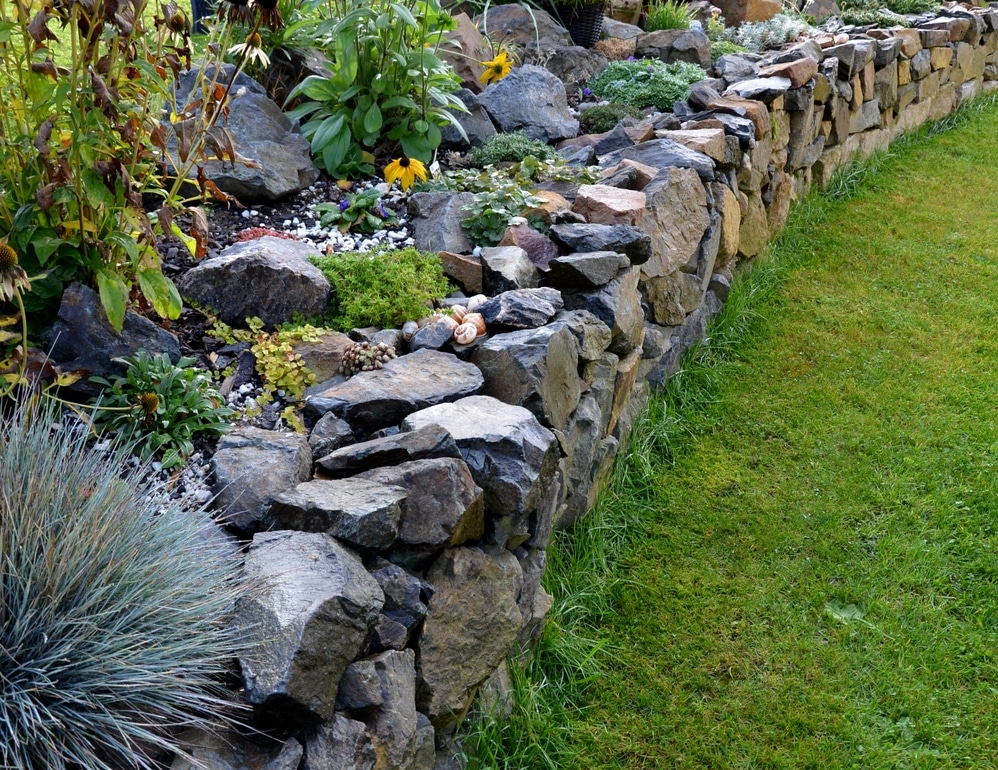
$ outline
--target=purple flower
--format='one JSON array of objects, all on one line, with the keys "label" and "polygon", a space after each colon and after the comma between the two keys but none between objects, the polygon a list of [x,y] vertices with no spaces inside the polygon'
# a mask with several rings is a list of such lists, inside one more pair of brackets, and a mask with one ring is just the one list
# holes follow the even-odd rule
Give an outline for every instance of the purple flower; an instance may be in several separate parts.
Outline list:
[{"label": "purple flower", "polygon": [[388,219],[388,214],[380,201],[379,201],[377,205],[377,210],[379,215],[384,219]]},{"label": "purple flower", "polygon": [[342,212],[347,211],[345,210],[349,207],[349,203],[348,200],[344,199],[339,202],[339,210]]},{"label": "purple flower", "polygon": [[583,95],[587,97],[591,95],[592,93],[591,89],[587,87],[583,89]]},{"label": "purple flower", "polygon": [[627,57],[627,61],[636,61],[635,56],[632,55]]}]

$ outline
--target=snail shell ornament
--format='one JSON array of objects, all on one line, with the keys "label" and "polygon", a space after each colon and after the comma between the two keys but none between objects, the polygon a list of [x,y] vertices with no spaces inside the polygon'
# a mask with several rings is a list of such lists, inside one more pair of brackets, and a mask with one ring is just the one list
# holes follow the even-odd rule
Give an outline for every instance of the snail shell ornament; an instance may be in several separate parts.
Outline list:
[{"label": "snail shell ornament", "polygon": [[416,321],[406,321],[402,327],[402,332],[404,339],[408,342],[419,328],[419,327]]},{"label": "snail shell ornament", "polygon": [[462,323],[455,328],[453,336],[455,342],[462,345],[466,345],[471,343],[478,337],[478,331],[474,324],[466,323]]},{"label": "snail shell ornament", "polygon": [[467,302],[466,307],[467,311],[470,313],[476,312],[478,308],[489,299],[483,294],[473,295]]},{"label": "snail shell ornament", "polygon": [[478,313],[470,312],[465,315],[463,322],[465,324],[472,324],[476,329],[478,336],[483,336],[486,332],[486,324],[483,316]]},{"label": "snail shell ornament", "polygon": [[462,323],[467,312],[468,312],[465,306],[461,305],[455,305],[451,307],[452,317],[460,323]]},{"label": "snail shell ornament", "polygon": [[435,322],[446,326],[452,330],[456,329],[460,323],[456,319],[450,316],[442,316]]}]

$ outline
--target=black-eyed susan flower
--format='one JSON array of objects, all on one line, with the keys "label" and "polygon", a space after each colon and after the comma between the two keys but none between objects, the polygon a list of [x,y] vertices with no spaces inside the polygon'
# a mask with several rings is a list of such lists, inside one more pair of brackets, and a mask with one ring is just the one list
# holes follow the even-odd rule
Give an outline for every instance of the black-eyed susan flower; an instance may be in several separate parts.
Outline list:
[{"label": "black-eyed susan flower", "polygon": [[393,160],[386,166],[384,173],[386,181],[391,186],[397,179],[402,190],[405,191],[411,188],[417,179],[424,182],[427,178],[427,170],[421,161],[404,156]]},{"label": "black-eyed susan flower", "polygon": [[30,291],[31,286],[27,275],[24,270],[19,264],[18,255],[15,249],[2,240],[0,244],[0,301],[10,300],[23,291]]},{"label": "black-eyed susan flower", "polygon": [[480,81],[488,85],[499,81],[506,77],[512,69],[513,63],[509,58],[506,51],[500,51],[492,60],[484,62],[480,62],[485,69],[483,73],[480,77]]}]

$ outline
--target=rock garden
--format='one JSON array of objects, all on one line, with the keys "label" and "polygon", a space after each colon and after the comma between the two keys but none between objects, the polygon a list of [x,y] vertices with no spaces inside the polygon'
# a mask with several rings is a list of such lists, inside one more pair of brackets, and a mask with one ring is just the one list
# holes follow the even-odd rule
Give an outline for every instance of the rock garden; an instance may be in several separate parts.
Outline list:
[{"label": "rock garden", "polygon": [[734,272],[782,229],[792,203],[854,161],[998,86],[998,7],[902,1],[888,6],[815,0],[786,12],[773,0],[584,7],[440,6],[436,3],[228,3],[200,21],[172,2],[12,3],[0,0],[0,82],[6,102],[0,163],[0,387],[4,408],[0,548],[0,765],[19,769],[120,767],[433,770],[460,767],[460,727],[472,709],[501,713],[512,667],[530,655],[552,603],[542,584],[552,533],[583,521],[653,389],[672,377],[726,300]]}]

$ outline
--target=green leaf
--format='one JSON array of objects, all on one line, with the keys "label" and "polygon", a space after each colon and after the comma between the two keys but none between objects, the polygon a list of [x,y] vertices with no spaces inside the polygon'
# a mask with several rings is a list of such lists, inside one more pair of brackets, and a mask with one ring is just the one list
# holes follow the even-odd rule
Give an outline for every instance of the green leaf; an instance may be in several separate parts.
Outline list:
[{"label": "green leaf", "polygon": [[399,3],[392,2],[390,6],[397,16],[401,18],[408,26],[415,29],[419,26],[415,18],[407,7]]},{"label": "green leaf", "polygon": [[320,151],[335,137],[343,131],[344,125],[344,116],[341,114],[327,117],[320,125],[312,137],[311,142],[316,151]]},{"label": "green leaf", "polygon": [[177,319],[182,309],[182,301],[176,287],[170,279],[163,275],[160,269],[152,267],[147,267],[138,269],[137,274],[139,286],[144,296],[152,305],[155,310],[162,318]]},{"label": "green leaf", "polygon": [[87,198],[87,202],[92,206],[100,206],[106,208],[113,208],[116,202],[114,193],[111,192],[104,183],[100,174],[91,169],[85,169],[82,176],[84,191]]},{"label": "green leaf", "polygon": [[383,123],[383,119],[381,111],[377,103],[373,103],[365,114],[363,120],[364,131],[370,134],[378,132],[382,127]]},{"label": "green leaf", "polygon": [[118,274],[105,270],[97,272],[96,277],[101,303],[113,328],[120,333],[122,328],[125,315],[129,292],[128,286]]},{"label": "green leaf", "polygon": [[385,111],[398,107],[402,107],[413,110],[417,109],[416,103],[409,97],[401,95],[397,95],[389,98],[382,103],[382,109]]}]

